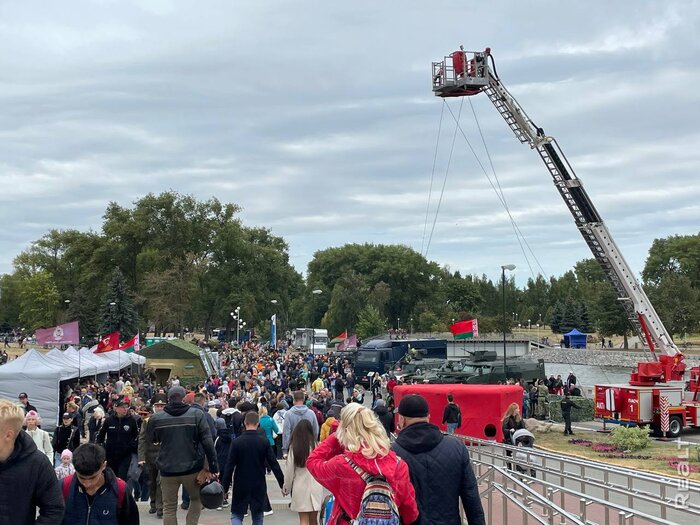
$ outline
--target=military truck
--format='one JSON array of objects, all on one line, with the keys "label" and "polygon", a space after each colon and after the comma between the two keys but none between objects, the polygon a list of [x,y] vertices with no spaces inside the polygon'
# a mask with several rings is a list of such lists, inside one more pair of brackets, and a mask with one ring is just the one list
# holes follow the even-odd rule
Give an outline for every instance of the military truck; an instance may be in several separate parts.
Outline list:
[{"label": "military truck", "polygon": [[459,384],[496,384],[500,382],[505,382],[509,377],[518,380],[522,379],[526,382],[533,382],[540,379],[546,380],[544,360],[535,360],[527,358],[511,358],[507,360],[508,374],[504,373],[503,360],[498,358],[498,353],[490,351],[478,351],[471,354],[470,358],[446,362],[438,369],[423,375],[423,382],[434,384],[454,383]]}]

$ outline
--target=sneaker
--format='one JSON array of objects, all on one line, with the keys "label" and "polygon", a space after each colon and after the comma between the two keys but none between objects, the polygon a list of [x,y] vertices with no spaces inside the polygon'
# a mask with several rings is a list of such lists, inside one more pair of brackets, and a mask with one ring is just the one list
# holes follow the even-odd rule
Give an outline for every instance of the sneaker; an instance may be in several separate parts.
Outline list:
[{"label": "sneaker", "polygon": [[226,507],[230,504],[229,503],[228,499],[224,499],[222,503],[222,506]]},{"label": "sneaker", "polygon": [[189,508],[189,503],[187,503],[183,502],[181,505],[181,509],[186,510],[190,509]]},{"label": "sneaker", "polygon": [[162,509],[158,509],[156,514],[157,518],[163,518],[163,511]]},{"label": "sneaker", "polygon": [[149,514],[153,514],[157,512],[157,509],[155,507],[151,507],[149,510]]},{"label": "sneaker", "polygon": [[273,510],[269,510],[264,512],[264,516],[269,516],[273,514],[274,512]]}]

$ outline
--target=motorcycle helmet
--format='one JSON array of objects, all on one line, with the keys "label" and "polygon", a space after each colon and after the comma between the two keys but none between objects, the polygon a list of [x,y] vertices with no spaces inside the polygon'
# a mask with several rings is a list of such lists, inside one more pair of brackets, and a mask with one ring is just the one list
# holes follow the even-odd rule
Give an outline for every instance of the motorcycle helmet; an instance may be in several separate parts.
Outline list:
[{"label": "motorcycle helmet", "polygon": [[200,489],[200,499],[203,507],[209,509],[216,509],[222,506],[224,498],[224,493],[222,485],[213,479],[203,484]]}]

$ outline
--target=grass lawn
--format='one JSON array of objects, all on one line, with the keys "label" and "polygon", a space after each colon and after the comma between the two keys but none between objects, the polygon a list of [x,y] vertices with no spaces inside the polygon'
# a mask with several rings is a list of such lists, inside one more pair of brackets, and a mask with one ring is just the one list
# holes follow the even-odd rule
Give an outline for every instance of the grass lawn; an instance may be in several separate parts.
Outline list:
[{"label": "grass lawn", "polygon": [[[536,435],[536,446],[553,451],[615,465],[653,472],[660,474],[678,477],[684,477],[677,468],[669,465],[666,458],[675,457],[683,458],[687,456],[690,466],[700,470],[696,445],[682,445],[680,449],[675,443],[662,443],[652,439],[647,448],[631,453],[635,456],[651,456],[651,459],[621,458],[609,458],[587,446],[569,443],[571,439],[587,440],[595,443],[612,444],[608,435],[589,432],[579,432],[573,436],[565,436],[560,432],[554,432]],[[687,478],[700,482],[700,472],[691,472]]]}]

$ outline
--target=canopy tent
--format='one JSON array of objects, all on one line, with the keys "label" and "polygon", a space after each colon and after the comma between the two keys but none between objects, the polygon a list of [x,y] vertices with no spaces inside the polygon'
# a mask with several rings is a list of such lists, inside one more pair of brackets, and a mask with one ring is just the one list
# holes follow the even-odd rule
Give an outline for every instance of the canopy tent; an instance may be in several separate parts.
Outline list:
[{"label": "canopy tent", "polygon": [[50,431],[58,425],[60,397],[60,382],[66,380],[77,378],[77,368],[68,363],[63,365],[34,349],[30,349],[26,353],[14,360],[0,367],[0,397],[14,401],[20,392],[27,392],[30,403],[35,406],[43,421],[43,429]]},{"label": "canopy tent", "polygon": [[587,334],[581,332],[576,329],[574,329],[564,335],[564,346],[567,348],[586,348],[587,340]]}]

